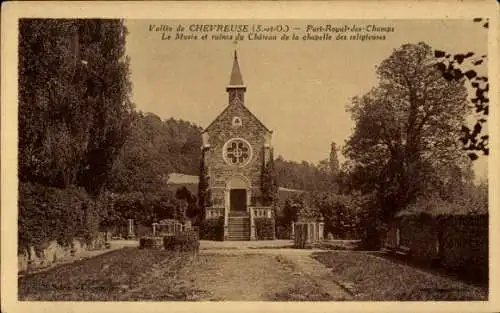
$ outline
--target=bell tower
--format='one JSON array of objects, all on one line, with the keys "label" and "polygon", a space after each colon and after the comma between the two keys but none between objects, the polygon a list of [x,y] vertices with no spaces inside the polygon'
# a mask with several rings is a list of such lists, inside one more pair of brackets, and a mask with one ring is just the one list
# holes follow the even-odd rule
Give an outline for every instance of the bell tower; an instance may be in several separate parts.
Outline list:
[{"label": "bell tower", "polygon": [[229,96],[229,105],[239,103],[244,104],[244,94],[246,91],[246,86],[244,85],[240,69],[236,49],[234,55],[233,65],[231,74],[229,84],[226,88]]}]

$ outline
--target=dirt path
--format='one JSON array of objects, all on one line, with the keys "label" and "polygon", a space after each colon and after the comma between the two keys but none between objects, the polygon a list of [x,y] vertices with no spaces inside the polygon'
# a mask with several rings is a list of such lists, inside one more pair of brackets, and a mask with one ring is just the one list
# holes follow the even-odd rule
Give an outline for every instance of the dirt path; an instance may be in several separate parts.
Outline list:
[{"label": "dirt path", "polygon": [[348,298],[347,294],[338,286],[332,282],[329,270],[320,263],[309,257],[310,252],[285,249],[264,249],[212,250],[201,251],[197,264],[189,270],[185,272],[178,278],[189,284],[188,289],[198,290],[197,300],[220,301],[224,300],[263,301],[267,300],[280,301],[291,301],[295,300],[316,301],[343,300]]},{"label": "dirt path", "polygon": [[349,299],[348,295],[334,281],[329,270],[321,263],[310,257],[312,250],[299,250],[258,245],[253,244],[235,246],[211,244],[203,247],[196,259],[190,254],[179,254],[163,250],[139,249],[131,244],[127,247],[71,263],[63,264],[39,273],[19,277],[19,295],[21,300],[108,301],[128,301],[135,300],[170,301],[174,300],[209,301],[231,300],[236,301],[325,301]]}]

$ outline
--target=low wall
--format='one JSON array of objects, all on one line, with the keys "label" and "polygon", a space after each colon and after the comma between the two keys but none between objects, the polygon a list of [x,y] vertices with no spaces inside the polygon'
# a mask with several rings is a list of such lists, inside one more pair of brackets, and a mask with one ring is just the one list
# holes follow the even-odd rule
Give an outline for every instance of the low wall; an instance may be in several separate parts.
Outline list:
[{"label": "low wall", "polygon": [[61,245],[54,240],[49,243],[37,253],[36,252],[34,247],[30,247],[29,251],[25,250],[22,254],[18,254],[18,272],[23,272],[32,269],[47,267],[60,260],[70,257],[74,249],[75,255],[83,251],[90,250],[105,249],[105,233],[100,233],[98,237],[93,240],[89,245],[82,239],[73,239],[73,249],[70,245],[66,247]]}]

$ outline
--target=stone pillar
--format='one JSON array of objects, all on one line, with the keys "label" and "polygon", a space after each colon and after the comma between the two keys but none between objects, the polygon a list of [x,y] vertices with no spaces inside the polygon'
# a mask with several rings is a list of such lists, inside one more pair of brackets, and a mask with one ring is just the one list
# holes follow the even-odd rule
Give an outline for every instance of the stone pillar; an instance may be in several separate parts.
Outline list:
[{"label": "stone pillar", "polygon": [[318,227],[319,225],[319,240],[322,241],[324,240],[324,222],[319,222]]},{"label": "stone pillar", "polygon": [[246,204],[247,212],[249,212],[249,208],[250,208],[252,204],[251,203],[251,196],[252,192],[250,188],[247,188],[246,191]]},{"label": "stone pillar", "polygon": [[305,231],[304,229],[306,235],[305,246],[308,247],[312,243],[314,235],[314,228],[315,223],[306,222],[308,223],[304,223],[305,229]]},{"label": "stone pillar", "polygon": [[224,191],[224,238],[222,239],[226,240],[228,236],[228,226],[230,206],[230,190],[226,188]]},{"label": "stone pillar", "polygon": [[128,224],[129,222],[128,227],[128,239],[135,239],[134,226],[134,220],[132,219],[128,219]]},{"label": "stone pillar", "polygon": [[153,237],[155,237],[156,233],[156,227],[157,223],[153,223],[152,225],[153,229]]},{"label": "stone pillar", "polygon": [[291,239],[294,239],[295,237],[295,224],[292,220],[291,227]]},{"label": "stone pillar", "polygon": [[254,210],[252,209],[250,209],[250,240],[256,240],[255,226],[254,219]]}]

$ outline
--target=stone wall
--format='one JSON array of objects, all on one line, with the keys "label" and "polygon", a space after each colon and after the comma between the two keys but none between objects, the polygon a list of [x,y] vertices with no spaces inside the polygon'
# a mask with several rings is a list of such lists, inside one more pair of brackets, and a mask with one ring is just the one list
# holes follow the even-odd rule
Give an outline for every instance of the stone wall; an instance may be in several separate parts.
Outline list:
[{"label": "stone wall", "polygon": [[[32,269],[43,268],[51,265],[63,259],[70,257],[72,248],[69,246],[66,247],[62,246],[54,240],[49,243],[37,253],[34,247],[30,247],[29,251],[25,251],[18,255],[18,272],[23,272]],[[88,250],[105,249],[105,233],[100,233],[98,237],[93,240],[90,244],[85,243],[85,240],[81,239],[73,239],[73,249],[75,254]]]},{"label": "stone wall", "polygon": [[[248,179],[252,188],[252,194],[259,194],[263,160],[269,152],[265,145],[270,139],[270,132],[241,104],[233,104],[228,106],[214,122],[207,128],[209,149],[205,153],[205,160],[210,178],[210,186],[212,189],[212,195],[217,199],[223,197],[223,190],[228,179],[235,175],[241,175]],[[252,154],[251,159],[247,165],[240,167],[228,165],[223,158],[223,146],[230,138],[241,138],[249,142],[252,148]],[[242,126],[233,126],[233,117],[239,117],[242,122]]]}]

